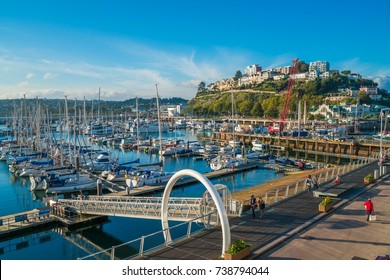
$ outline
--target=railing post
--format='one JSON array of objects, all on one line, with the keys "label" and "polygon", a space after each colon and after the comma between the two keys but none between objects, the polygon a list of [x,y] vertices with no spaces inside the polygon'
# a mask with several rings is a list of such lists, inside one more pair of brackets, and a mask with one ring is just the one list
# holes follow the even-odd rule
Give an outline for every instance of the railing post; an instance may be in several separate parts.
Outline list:
[{"label": "railing post", "polygon": [[299,183],[300,182],[297,182],[295,187],[294,194],[297,194],[298,193]]},{"label": "railing post", "polygon": [[320,173],[318,179],[318,185],[321,184],[321,181],[323,173]]},{"label": "railing post", "polygon": [[327,182],[328,181],[329,171],[327,171],[326,174],[325,181]]},{"label": "railing post", "polygon": [[350,170],[351,164],[348,164],[348,172],[350,172]]},{"label": "railing post", "polygon": [[331,177],[333,178],[334,177],[335,169],[336,168],[332,169],[332,173]]},{"label": "railing post", "polygon": [[289,184],[286,188],[285,194],[285,198],[288,198],[289,190],[289,186],[290,188]]},{"label": "railing post", "polygon": [[191,235],[192,221],[188,223],[187,233],[187,237],[190,237]]},{"label": "railing post", "polygon": [[275,196],[275,202],[279,201],[278,200],[279,187],[276,191]]},{"label": "railing post", "polygon": [[241,203],[238,214],[240,216],[242,216],[244,204],[242,203]]},{"label": "railing post", "polygon": [[115,246],[112,246],[111,250],[110,259],[111,260],[115,260]]},{"label": "railing post", "polygon": [[268,195],[268,191],[264,196],[264,201],[267,205]]},{"label": "railing post", "polygon": [[374,170],[374,179],[378,179],[378,170]]},{"label": "railing post", "polygon": [[140,243],[139,256],[142,256],[143,255],[144,245],[144,236],[142,236],[141,239]]},{"label": "railing post", "polygon": [[345,174],[345,172],[346,166],[344,164],[343,169],[343,174]]}]

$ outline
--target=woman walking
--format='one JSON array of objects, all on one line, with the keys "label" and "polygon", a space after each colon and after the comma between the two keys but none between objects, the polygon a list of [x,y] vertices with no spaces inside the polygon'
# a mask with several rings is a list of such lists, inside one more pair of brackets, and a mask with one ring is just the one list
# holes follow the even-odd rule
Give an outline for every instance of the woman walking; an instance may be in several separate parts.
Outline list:
[{"label": "woman walking", "polygon": [[372,201],[371,203],[371,198],[368,198],[368,199],[364,204],[367,216],[367,221],[369,221],[370,217],[374,212],[374,207]]}]

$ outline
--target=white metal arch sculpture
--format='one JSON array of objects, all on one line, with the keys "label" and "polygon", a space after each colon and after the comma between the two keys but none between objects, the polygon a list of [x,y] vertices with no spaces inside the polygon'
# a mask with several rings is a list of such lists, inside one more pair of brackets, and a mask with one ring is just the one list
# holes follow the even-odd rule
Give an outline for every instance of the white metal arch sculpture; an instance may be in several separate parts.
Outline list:
[{"label": "white metal arch sculpture", "polygon": [[168,242],[172,241],[169,229],[168,220],[168,203],[171,191],[172,191],[173,187],[178,180],[185,176],[190,176],[196,179],[204,185],[210,194],[216,206],[221,223],[223,239],[222,250],[222,256],[224,255],[225,251],[229,248],[231,241],[230,227],[229,222],[226,211],[224,207],[223,202],[219,194],[216,189],[210,181],[210,180],[200,173],[194,170],[188,169],[183,169],[174,174],[168,182],[165,188],[162,200],[161,213],[162,227],[164,234],[165,241]]}]

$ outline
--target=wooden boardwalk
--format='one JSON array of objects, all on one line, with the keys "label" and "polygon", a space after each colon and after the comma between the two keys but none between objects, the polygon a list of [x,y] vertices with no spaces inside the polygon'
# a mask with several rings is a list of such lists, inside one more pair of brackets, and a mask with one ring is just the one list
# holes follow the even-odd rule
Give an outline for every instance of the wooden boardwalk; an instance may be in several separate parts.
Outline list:
[{"label": "wooden boardwalk", "polygon": [[[354,184],[354,188],[343,196],[334,198],[335,206],[331,212],[327,213],[319,213],[318,206],[322,198],[313,196],[310,192],[303,193],[279,203],[265,210],[264,215],[260,218],[258,212],[256,218],[252,218],[251,213],[245,213],[240,217],[233,217],[229,219],[231,231],[232,242],[239,239],[244,239],[251,245],[252,253],[247,259],[252,259],[261,258],[261,255],[278,245],[289,240],[301,231],[311,226],[332,213],[336,209],[365,191],[373,185],[366,186],[363,182],[363,178],[369,173],[373,174],[375,169],[378,169],[377,163],[372,163],[342,176],[341,177],[341,182]],[[220,259],[222,247],[222,233],[220,227],[216,229],[202,232],[197,235],[177,243],[172,244],[155,252],[144,255],[141,259],[166,260],[189,260]]]}]

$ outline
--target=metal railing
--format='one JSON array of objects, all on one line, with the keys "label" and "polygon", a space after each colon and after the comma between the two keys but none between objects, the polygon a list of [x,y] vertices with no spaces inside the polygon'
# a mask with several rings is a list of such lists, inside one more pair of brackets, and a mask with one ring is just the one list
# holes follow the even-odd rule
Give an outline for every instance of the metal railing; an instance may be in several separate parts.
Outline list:
[{"label": "metal railing", "polygon": [[10,216],[0,217],[0,226],[4,227],[4,230],[8,231],[15,227],[21,227],[26,224],[48,218],[50,214],[50,209],[43,209],[39,210],[35,211],[37,212],[20,213],[16,215],[12,216]]},{"label": "metal railing", "polygon": [[[266,204],[266,207],[272,206],[274,204],[286,199],[304,192],[308,190],[308,187],[306,183],[307,179],[304,179],[293,184],[287,185],[287,186],[270,191],[262,195],[263,199]],[[318,185],[326,184],[332,181],[337,175],[339,176],[344,175],[352,171],[362,167],[372,162],[377,160],[376,156],[371,158],[364,158],[354,162],[347,165],[339,166],[328,171],[318,174]],[[246,200],[240,204],[240,216],[244,211],[249,205],[251,200]],[[386,172],[382,171],[380,177]]]},{"label": "metal railing", "polygon": [[[107,249],[84,257],[78,258],[80,260],[92,260],[96,259],[101,260],[115,260],[119,259],[123,260],[130,259],[139,258],[147,253],[158,250],[175,242],[178,242],[194,235],[205,229],[210,229],[219,225],[219,218],[216,210],[200,217],[175,225],[163,230],[144,236]],[[166,242],[164,238],[164,232],[170,232],[173,241]]]},{"label": "metal railing", "polygon": [[[60,199],[58,202],[62,205],[76,209],[78,213],[112,216],[118,216],[144,218],[157,219],[161,219],[161,206],[162,198],[158,197],[107,197],[91,196],[84,200],[76,199]],[[200,198],[169,198],[168,217],[172,220],[188,220],[199,217],[206,213],[212,211],[210,207],[203,204],[203,200]]]}]

